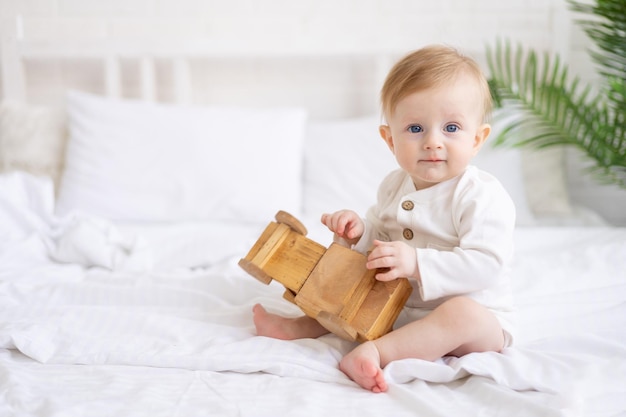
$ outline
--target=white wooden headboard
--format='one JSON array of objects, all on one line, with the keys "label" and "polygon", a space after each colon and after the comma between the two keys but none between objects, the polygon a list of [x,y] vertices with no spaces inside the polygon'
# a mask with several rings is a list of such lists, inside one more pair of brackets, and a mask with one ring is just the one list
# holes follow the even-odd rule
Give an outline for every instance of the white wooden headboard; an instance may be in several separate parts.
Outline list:
[{"label": "white wooden headboard", "polygon": [[24,39],[18,18],[14,28],[4,28],[0,46],[0,57],[3,99],[36,104],[57,105],[63,92],[70,88],[85,90],[113,97],[124,97],[189,104],[268,105],[278,106],[297,105],[307,108],[312,118],[335,118],[372,114],[378,111],[378,92],[388,70],[395,60],[406,51],[345,50],[329,45],[322,50],[307,48],[276,49],[270,46],[264,49],[231,43],[227,46],[202,39],[191,39],[183,42],[167,40],[124,41],[106,40],[36,41]]}]

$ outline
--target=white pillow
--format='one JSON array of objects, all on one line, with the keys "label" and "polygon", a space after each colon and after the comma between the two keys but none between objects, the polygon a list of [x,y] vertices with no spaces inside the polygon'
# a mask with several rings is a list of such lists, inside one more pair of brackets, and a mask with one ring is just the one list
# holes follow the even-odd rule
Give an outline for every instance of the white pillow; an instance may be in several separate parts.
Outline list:
[{"label": "white pillow", "polygon": [[62,110],[7,101],[0,104],[0,172],[19,170],[27,172],[37,176],[52,177],[55,186],[58,186],[63,164],[63,160],[67,138],[66,116]]},{"label": "white pillow", "polygon": [[351,209],[364,216],[368,208],[376,202],[376,192],[380,183],[387,174],[398,167],[393,155],[379,134],[380,117],[375,116],[369,117],[310,123],[305,143],[304,178],[304,212],[311,217],[320,217],[322,213],[332,212],[341,209]]},{"label": "white pillow", "polygon": [[525,148],[521,150],[523,172],[529,206],[536,217],[554,217],[571,215],[574,209],[571,205],[569,191],[567,187],[567,178],[565,156],[565,149],[561,147],[552,147],[541,149]]},{"label": "white pillow", "polygon": [[224,220],[266,222],[280,209],[290,211],[297,215],[301,206],[302,149],[306,115],[302,109],[257,109],[179,106],[137,101],[105,98],[78,92],[70,92],[67,97],[70,136],[66,156],[66,167],[62,180],[56,211],[60,215],[76,210],[118,221]]},{"label": "white pillow", "polygon": [[500,181],[511,197],[516,207],[516,225],[521,226],[531,226],[535,224],[535,219],[527,200],[523,174],[522,161],[522,156],[520,150],[502,147],[493,148],[488,140],[473,159],[472,164],[485,171],[493,175]]},{"label": "white pillow", "polygon": [[[545,216],[549,218],[571,214],[573,209],[571,205],[567,183],[567,179],[564,148],[556,148],[534,149],[530,147],[517,148],[521,155],[523,180],[526,188],[526,198],[530,209],[536,219]],[[495,139],[509,122],[514,122],[528,116],[514,107],[503,107],[495,110],[493,116],[491,137]],[[518,132],[514,129],[507,134],[512,138],[511,143],[517,142]]]}]

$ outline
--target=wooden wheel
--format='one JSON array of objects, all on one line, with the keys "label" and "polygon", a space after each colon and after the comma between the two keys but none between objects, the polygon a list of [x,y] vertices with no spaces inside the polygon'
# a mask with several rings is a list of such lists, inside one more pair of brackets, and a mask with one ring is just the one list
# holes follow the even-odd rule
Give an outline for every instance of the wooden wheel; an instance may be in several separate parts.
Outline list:
[{"label": "wooden wheel", "polygon": [[237,263],[242,269],[255,278],[265,284],[270,284],[273,278],[271,277],[255,264],[244,258],[243,258]]},{"label": "wooden wheel", "polygon": [[347,323],[347,322],[336,315],[330,313],[326,311],[322,311],[317,315],[316,319],[322,326],[334,334],[346,340],[353,341],[357,341],[358,331]]},{"label": "wooden wheel", "polygon": [[298,233],[305,236],[308,232],[306,228],[297,218],[290,214],[282,210],[277,212],[275,216],[276,222],[284,224],[288,226],[293,230]]}]

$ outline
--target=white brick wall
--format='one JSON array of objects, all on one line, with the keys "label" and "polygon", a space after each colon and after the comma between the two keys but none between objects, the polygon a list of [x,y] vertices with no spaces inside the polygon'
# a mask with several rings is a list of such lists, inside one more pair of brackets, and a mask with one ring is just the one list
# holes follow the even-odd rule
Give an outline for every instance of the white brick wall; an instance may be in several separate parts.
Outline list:
[{"label": "white brick wall", "polygon": [[484,42],[492,41],[495,36],[507,36],[535,46],[548,45],[556,30],[552,21],[556,12],[565,8],[565,0],[472,0],[442,0],[435,2],[410,0],[182,0],[0,0],[0,15],[3,24],[11,24],[6,20],[18,13],[24,17],[24,33],[29,38],[83,37],[174,37],[185,38],[196,36],[228,41],[232,39],[253,41],[262,44],[269,42],[284,43],[324,44],[329,42],[401,49],[411,49],[423,43],[436,42],[451,43],[467,49],[481,49]]},{"label": "white brick wall", "polygon": [[[328,50],[383,51],[399,54],[429,43],[444,43],[453,45],[473,56],[484,66],[485,45],[494,43],[497,38],[507,38],[537,49],[548,49],[575,59],[586,74],[593,71],[585,61],[579,35],[576,39],[576,50],[570,50],[572,30],[565,0],[440,0],[436,1],[404,0],[91,0],[0,0],[0,24],[2,30],[11,30],[15,25],[14,15],[20,15],[23,35],[29,39],[165,39],[169,41],[200,39],[226,46],[243,44],[264,49],[312,51]],[[72,64],[68,68],[52,69],[47,74],[58,73],[66,80],[72,79]],[[362,75],[363,82],[374,83],[381,78],[379,73]],[[316,84],[333,90],[338,80],[322,80]],[[31,90],[31,100],[44,101],[46,96],[54,96],[54,91],[39,92],[40,97],[34,97]],[[29,68],[29,76],[46,74],[44,69]],[[62,80],[40,81],[51,89]],[[312,75],[323,73],[334,76],[321,68],[311,68]],[[379,85],[375,85],[371,89],[373,96]],[[197,70],[195,75],[202,75],[203,70]],[[351,71],[346,67],[337,71]]]}]

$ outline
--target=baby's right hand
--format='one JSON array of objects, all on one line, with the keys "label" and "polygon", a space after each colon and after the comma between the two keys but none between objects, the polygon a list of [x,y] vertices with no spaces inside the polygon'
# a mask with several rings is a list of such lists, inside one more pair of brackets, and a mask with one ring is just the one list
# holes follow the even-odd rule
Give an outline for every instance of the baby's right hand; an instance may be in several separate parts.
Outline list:
[{"label": "baby's right hand", "polygon": [[341,210],[331,214],[323,214],[320,221],[330,229],[336,236],[344,239],[351,245],[356,244],[364,232],[364,223],[358,214],[351,210]]}]

